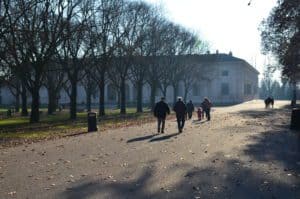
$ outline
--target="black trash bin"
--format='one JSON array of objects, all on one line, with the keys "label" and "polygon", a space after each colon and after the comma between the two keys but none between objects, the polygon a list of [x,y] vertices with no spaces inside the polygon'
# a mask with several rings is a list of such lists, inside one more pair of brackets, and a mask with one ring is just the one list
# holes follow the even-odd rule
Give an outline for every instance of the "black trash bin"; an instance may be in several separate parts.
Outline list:
[{"label": "black trash bin", "polygon": [[88,132],[93,132],[98,130],[97,127],[97,120],[96,115],[98,115],[94,112],[89,112],[88,115]]},{"label": "black trash bin", "polygon": [[295,130],[300,130],[300,110],[299,108],[295,108],[292,110],[291,123],[290,129]]}]

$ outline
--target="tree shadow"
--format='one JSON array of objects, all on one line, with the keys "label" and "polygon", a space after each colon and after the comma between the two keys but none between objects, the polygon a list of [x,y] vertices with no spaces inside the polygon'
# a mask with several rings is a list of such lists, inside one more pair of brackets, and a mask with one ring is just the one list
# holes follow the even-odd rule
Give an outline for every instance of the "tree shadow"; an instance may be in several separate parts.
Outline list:
[{"label": "tree shadow", "polygon": [[153,142],[162,141],[169,139],[173,137],[175,137],[181,134],[180,132],[176,133],[175,133],[167,135],[160,137],[154,138],[150,140],[149,141],[149,142]]},{"label": "tree shadow", "polygon": [[141,141],[153,138],[155,136],[160,135],[158,134],[152,134],[154,135],[149,135],[135,138],[131,139],[130,139],[126,142],[128,143],[134,142]]},{"label": "tree shadow", "polygon": [[[71,187],[59,194],[56,198],[74,199],[99,198],[190,198],[231,198],[236,199],[241,198],[245,199],[262,198],[299,198],[300,191],[297,184],[283,180],[277,180],[271,175],[266,175],[261,171],[251,167],[251,163],[247,162],[243,162],[237,159],[229,159],[224,157],[224,154],[220,153],[208,160],[211,164],[204,167],[199,167],[189,164],[174,164],[163,172],[167,174],[167,179],[156,175],[157,171],[155,166],[144,168],[139,176],[129,180],[117,180],[119,181],[106,180],[88,179],[80,180],[72,184]],[[180,173],[179,177],[175,178],[173,177]],[[154,182],[161,184],[157,187]],[[173,179],[171,182],[169,179]]]},{"label": "tree shadow", "polygon": [[258,135],[252,136],[250,138],[253,142],[253,144],[249,144],[244,151],[244,153],[252,158],[261,162],[279,162],[284,165],[287,169],[296,171],[300,171],[299,167],[300,155],[300,137],[298,134],[292,133],[288,131],[275,130],[268,131],[262,132]]}]

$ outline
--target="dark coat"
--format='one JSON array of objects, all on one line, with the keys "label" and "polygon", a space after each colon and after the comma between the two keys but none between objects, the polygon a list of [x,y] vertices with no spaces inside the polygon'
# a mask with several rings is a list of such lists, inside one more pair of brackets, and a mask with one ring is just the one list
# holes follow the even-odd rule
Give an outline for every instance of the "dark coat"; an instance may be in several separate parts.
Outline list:
[{"label": "dark coat", "polygon": [[187,105],[187,112],[193,112],[194,111],[194,107],[193,103],[189,102],[190,103],[187,103],[186,107]]},{"label": "dark coat", "polygon": [[208,100],[204,100],[201,104],[202,107],[204,111],[210,111],[211,107],[212,107],[212,103]]},{"label": "dark coat", "polygon": [[176,113],[176,117],[184,117],[186,113],[187,109],[185,104],[181,101],[177,101],[174,106],[173,109]]},{"label": "dark coat", "polygon": [[164,101],[159,101],[161,102],[156,103],[154,110],[154,116],[158,118],[162,118],[165,119],[167,114],[170,114],[170,110],[168,106]]}]

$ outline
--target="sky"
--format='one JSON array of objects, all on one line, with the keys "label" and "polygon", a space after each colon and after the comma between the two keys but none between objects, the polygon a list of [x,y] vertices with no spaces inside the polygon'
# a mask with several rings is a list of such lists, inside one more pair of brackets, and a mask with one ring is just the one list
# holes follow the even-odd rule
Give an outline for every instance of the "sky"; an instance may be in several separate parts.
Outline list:
[{"label": "sky", "polygon": [[259,25],[264,18],[267,18],[271,10],[276,4],[276,0],[252,0],[250,6],[248,6],[249,0],[144,0],[147,2],[155,4],[163,8],[165,12],[165,16],[176,23],[180,24],[198,33],[201,38],[208,41],[210,45],[212,54],[217,50],[221,53],[227,53],[231,50],[234,56],[244,59],[258,70],[261,72],[260,78],[261,77],[267,60],[264,55],[261,54],[261,50]]}]

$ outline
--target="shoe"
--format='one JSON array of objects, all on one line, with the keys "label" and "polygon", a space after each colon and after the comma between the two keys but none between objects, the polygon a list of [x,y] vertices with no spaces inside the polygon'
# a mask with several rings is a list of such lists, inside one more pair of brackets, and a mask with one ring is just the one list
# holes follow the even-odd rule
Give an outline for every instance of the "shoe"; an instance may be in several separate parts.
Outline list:
[{"label": "shoe", "polygon": [[159,128],[157,132],[159,135],[160,131]]},{"label": "shoe", "polygon": [[182,133],[182,129],[179,129],[179,133]]},{"label": "shoe", "polygon": [[161,133],[163,134],[164,132],[162,129]]}]

